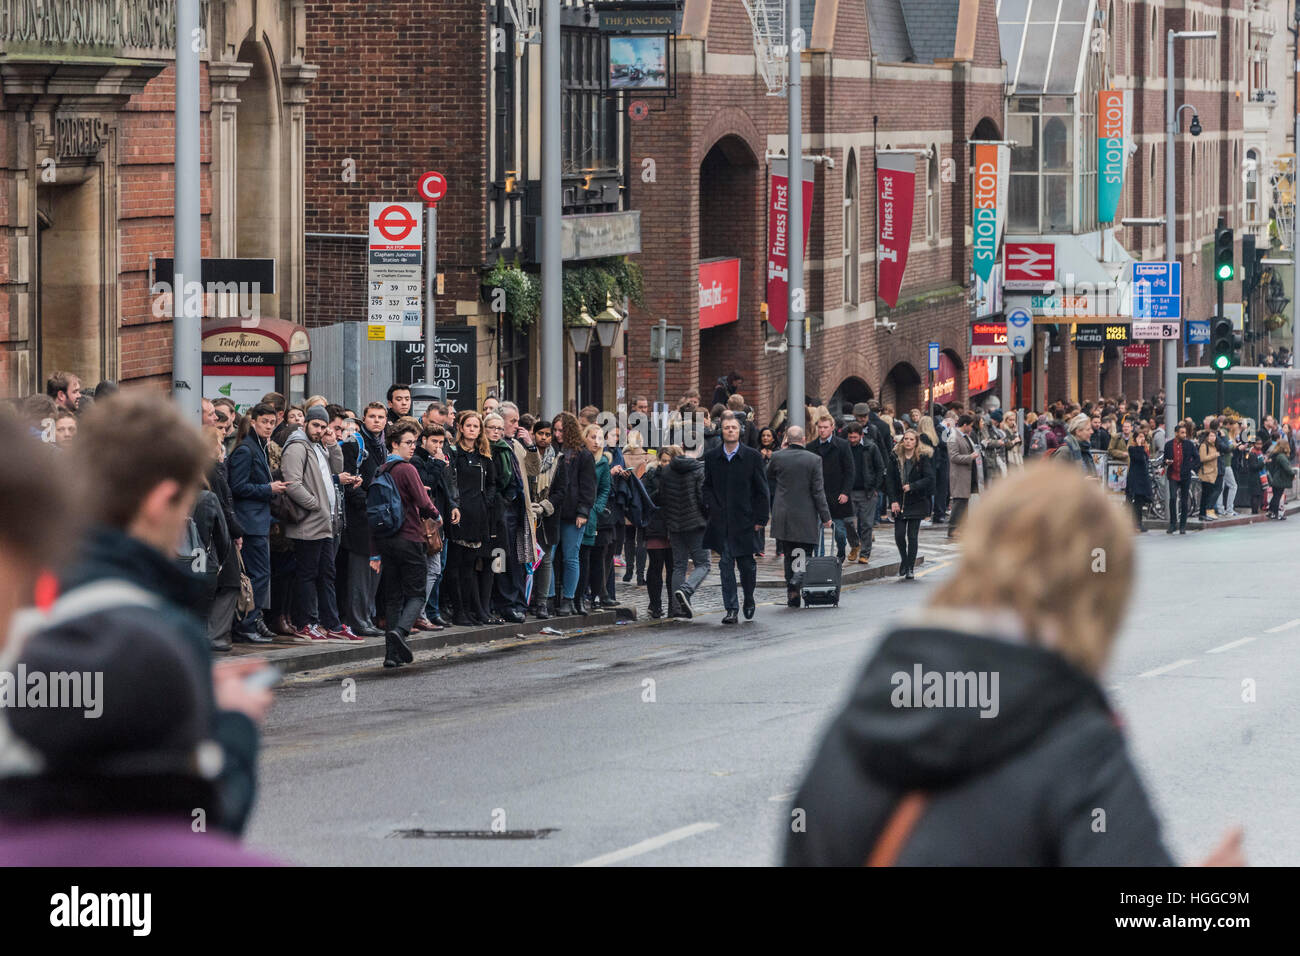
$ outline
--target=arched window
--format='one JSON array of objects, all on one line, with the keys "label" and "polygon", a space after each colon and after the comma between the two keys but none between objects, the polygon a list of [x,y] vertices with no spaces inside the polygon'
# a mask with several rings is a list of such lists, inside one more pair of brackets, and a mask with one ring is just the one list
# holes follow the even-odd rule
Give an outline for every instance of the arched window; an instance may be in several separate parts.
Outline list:
[{"label": "arched window", "polygon": [[940,152],[938,144],[932,144],[930,156],[927,163],[927,199],[926,238],[930,241],[938,241],[941,223],[940,158]]},{"label": "arched window", "polygon": [[857,305],[859,300],[860,257],[859,226],[860,222],[858,172],[856,151],[849,150],[845,173],[843,209],[843,277],[844,301],[846,305]]}]

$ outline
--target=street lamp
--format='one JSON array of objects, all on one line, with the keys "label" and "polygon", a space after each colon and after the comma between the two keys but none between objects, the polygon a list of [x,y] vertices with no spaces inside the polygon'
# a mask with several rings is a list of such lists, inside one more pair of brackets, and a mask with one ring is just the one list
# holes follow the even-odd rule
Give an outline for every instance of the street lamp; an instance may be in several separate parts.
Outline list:
[{"label": "street lamp", "polygon": [[567,329],[571,345],[578,355],[586,354],[590,350],[597,325],[596,321],[591,317],[584,304],[578,316],[566,322]]},{"label": "street lamp", "polygon": [[[1166,96],[1166,172],[1165,179],[1166,259],[1171,262],[1177,261],[1176,233],[1177,229],[1177,215],[1175,185],[1175,140],[1179,130],[1179,110],[1175,110],[1175,95],[1173,77],[1175,39],[1217,39],[1217,31],[1179,31],[1169,30],[1167,34],[1167,52],[1165,64]],[[1165,419],[1166,433],[1172,436],[1177,415],[1177,341],[1165,339],[1163,352],[1165,393]],[[1199,117],[1194,115],[1191,132],[1196,136],[1200,130]]]},{"label": "street lamp", "polygon": [[595,316],[598,338],[602,348],[612,348],[617,341],[619,333],[622,329],[624,317],[613,308],[612,301],[607,292],[607,299],[606,308]]}]

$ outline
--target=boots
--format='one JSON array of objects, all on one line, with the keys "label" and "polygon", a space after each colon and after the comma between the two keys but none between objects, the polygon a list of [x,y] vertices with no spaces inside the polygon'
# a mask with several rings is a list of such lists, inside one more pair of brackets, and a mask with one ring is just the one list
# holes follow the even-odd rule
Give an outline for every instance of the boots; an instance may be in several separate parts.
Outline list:
[{"label": "boots", "polygon": [[847,563],[854,563],[858,561],[860,550],[860,546],[855,546],[849,550],[847,558]]},{"label": "boots", "polygon": [[574,616],[575,612],[572,599],[566,598],[559,598],[556,607],[556,616],[561,617]]}]

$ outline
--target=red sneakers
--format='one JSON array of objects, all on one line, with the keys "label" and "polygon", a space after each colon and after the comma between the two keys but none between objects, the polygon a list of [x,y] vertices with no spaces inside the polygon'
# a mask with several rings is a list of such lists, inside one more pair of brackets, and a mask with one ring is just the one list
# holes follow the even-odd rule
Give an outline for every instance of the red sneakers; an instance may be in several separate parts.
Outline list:
[{"label": "red sneakers", "polygon": [[357,634],[346,624],[343,624],[336,630],[326,632],[329,637],[336,640],[343,640],[359,642],[364,641],[363,637]]}]

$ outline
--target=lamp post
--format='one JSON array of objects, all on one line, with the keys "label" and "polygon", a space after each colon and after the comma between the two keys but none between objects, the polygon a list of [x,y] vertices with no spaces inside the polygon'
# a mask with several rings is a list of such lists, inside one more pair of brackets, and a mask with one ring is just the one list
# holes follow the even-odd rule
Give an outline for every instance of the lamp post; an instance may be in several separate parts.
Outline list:
[{"label": "lamp post", "polygon": [[606,308],[596,315],[595,321],[598,339],[602,348],[612,348],[618,340],[618,336],[623,327],[625,319],[614,307],[608,293]]},{"label": "lamp post", "polygon": [[581,393],[582,356],[589,352],[597,329],[597,322],[590,316],[584,304],[578,317],[565,321],[569,339],[575,353],[576,362],[575,375],[575,400],[578,408],[582,408]]},{"label": "lamp post", "polygon": [[[1300,300],[1300,226],[1297,226],[1297,218],[1293,212],[1292,221],[1293,283],[1291,303],[1292,336],[1291,363],[1292,367],[1300,368],[1300,356],[1296,353],[1300,346],[1300,311],[1297,304]],[[1295,116],[1294,126],[1296,159],[1293,165],[1293,197],[1300,183],[1300,2],[1296,2],[1293,16],[1295,27],[1291,32],[1296,39],[1294,64]]]},{"label": "lamp post", "polygon": [[[1179,31],[1169,30],[1167,34],[1166,65],[1166,155],[1165,200],[1166,257],[1169,262],[1177,261],[1177,213],[1175,187],[1175,145],[1178,128],[1179,111],[1175,109],[1174,74],[1175,39],[1217,39],[1217,31]],[[1165,420],[1166,434],[1172,437],[1175,422],[1178,417],[1177,400],[1177,341],[1165,339],[1163,352],[1165,396]],[[1184,315],[1183,323],[1189,320]],[[1185,334],[1180,327],[1180,336]]]}]

